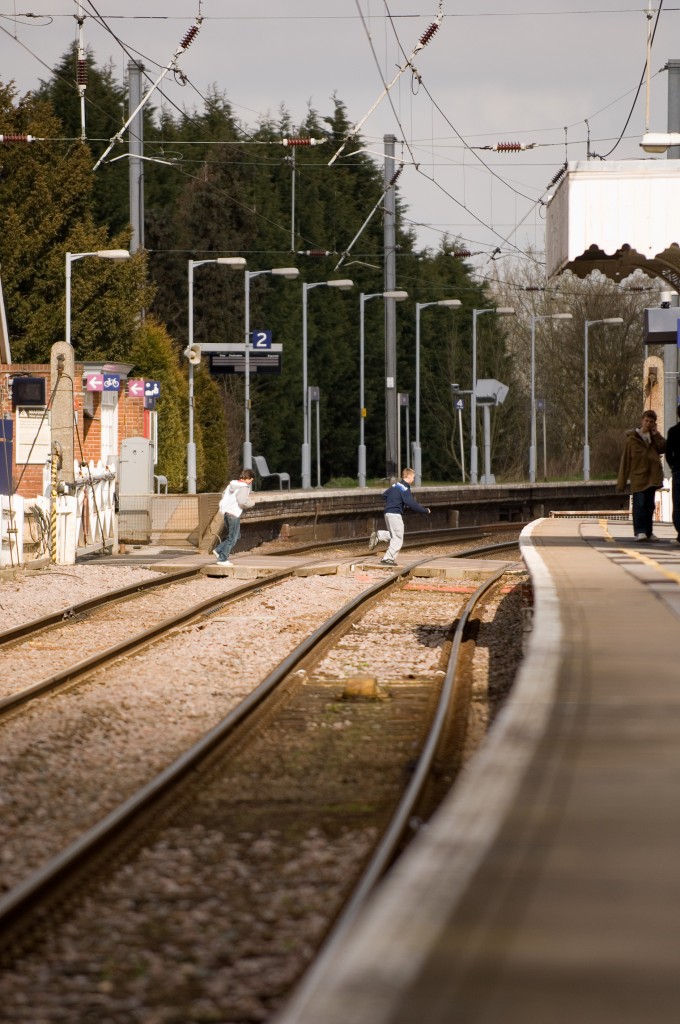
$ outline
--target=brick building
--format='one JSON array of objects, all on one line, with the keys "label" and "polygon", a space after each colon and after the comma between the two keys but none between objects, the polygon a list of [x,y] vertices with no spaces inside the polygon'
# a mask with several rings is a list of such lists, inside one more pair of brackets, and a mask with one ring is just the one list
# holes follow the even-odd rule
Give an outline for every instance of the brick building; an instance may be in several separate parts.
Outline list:
[{"label": "brick building", "polygon": [[[79,463],[93,463],[118,467],[121,442],[129,437],[146,437],[155,444],[156,412],[145,408],[143,383],[129,378],[132,364],[102,362],[76,363],[73,400],[75,413],[74,456]],[[0,494],[15,493],[28,498],[43,494],[45,463],[50,450],[49,400],[53,390],[50,364],[0,364]],[[44,404],[33,404],[35,396],[31,396],[31,404],[19,404],[27,387],[20,384],[15,389],[14,382],[27,378],[44,380]],[[91,390],[92,386],[98,384],[98,377],[111,383],[111,390]]]}]

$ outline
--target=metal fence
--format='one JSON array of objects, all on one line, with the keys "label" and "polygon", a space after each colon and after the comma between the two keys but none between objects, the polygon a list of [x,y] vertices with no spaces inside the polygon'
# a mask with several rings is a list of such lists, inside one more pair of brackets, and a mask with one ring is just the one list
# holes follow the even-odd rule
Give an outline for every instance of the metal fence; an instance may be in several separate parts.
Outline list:
[{"label": "metal fence", "polygon": [[220,495],[148,494],[131,495],[126,494],[119,497],[118,538],[120,543],[137,544],[165,544],[170,546],[189,545],[198,547],[201,538],[209,526],[212,516],[209,511],[211,507],[216,510]]}]

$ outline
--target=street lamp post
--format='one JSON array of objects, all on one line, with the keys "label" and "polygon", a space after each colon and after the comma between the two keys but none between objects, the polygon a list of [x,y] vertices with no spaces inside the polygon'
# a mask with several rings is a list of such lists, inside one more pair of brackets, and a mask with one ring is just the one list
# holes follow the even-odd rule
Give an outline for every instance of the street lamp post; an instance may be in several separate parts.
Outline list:
[{"label": "street lamp post", "polygon": [[66,305],[65,338],[67,344],[71,345],[71,263],[89,256],[116,261],[123,261],[130,258],[130,253],[123,249],[111,249],[82,253],[76,253],[66,252],[65,257],[65,301]]},{"label": "street lamp post", "polygon": [[540,320],[572,320],[572,313],[557,313],[545,315],[531,315],[531,435],[529,454],[529,483],[535,483],[536,479],[536,415],[535,392],[535,323]]},{"label": "street lamp post", "polygon": [[477,318],[483,314],[492,313],[499,315],[514,315],[515,311],[513,307],[492,307],[480,309],[473,309],[472,354],[471,414],[470,467],[470,484],[478,484],[478,457],[477,434],[477,407],[476,398],[477,376]]},{"label": "street lamp post", "polygon": [[310,442],[311,429],[310,416],[310,405],[307,382],[308,376],[307,371],[308,367],[307,358],[308,345],[307,294],[309,290],[322,286],[344,290],[348,290],[354,286],[354,281],[347,279],[338,279],[311,283],[303,283],[302,287],[303,307],[303,349],[302,353],[303,373],[303,440],[301,450],[301,476],[303,489],[311,487],[311,465]]},{"label": "street lamp post", "polygon": [[252,445],[250,439],[250,373],[249,352],[251,340],[250,335],[250,280],[258,276],[265,275],[278,276],[290,280],[296,279],[299,275],[299,269],[294,267],[283,267],[257,271],[245,271],[245,385],[244,408],[245,414],[243,451],[243,468],[252,469]]},{"label": "street lamp post", "polygon": [[187,494],[195,494],[197,477],[196,464],[196,447],[194,439],[194,366],[197,361],[193,354],[194,332],[193,289],[195,268],[210,263],[228,266],[237,269],[245,267],[247,261],[242,257],[224,257],[208,260],[188,260],[188,342],[187,355],[189,362],[188,384],[189,394],[188,398],[189,404],[188,438],[187,449]]},{"label": "street lamp post", "polygon": [[584,436],[583,459],[583,481],[590,481],[590,454],[588,425],[589,421],[589,402],[588,379],[589,360],[588,347],[588,337],[589,327],[598,324],[623,325],[623,318],[618,317],[584,321]]},{"label": "street lamp post", "polygon": [[415,376],[415,437],[413,447],[413,467],[415,474],[415,486],[421,485],[422,467],[422,458],[420,442],[420,310],[432,306],[439,306],[451,308],[457,308],[461,306],[461,301],[457,299],[446,299],[424,303],[416,303]]},{"label": "street lamp post", "polygon": [[369,294],[361,293],[360,298],[360,422],[360,438],[358,450],[358,477],[359,487],[366,487],[366,453],[364,427],[366,412],[364,404],[364,354],[365,344],[364,311],[365,303],[372,298],[379,297],[401,301],[409,297],[406,291],[397,290]]}]

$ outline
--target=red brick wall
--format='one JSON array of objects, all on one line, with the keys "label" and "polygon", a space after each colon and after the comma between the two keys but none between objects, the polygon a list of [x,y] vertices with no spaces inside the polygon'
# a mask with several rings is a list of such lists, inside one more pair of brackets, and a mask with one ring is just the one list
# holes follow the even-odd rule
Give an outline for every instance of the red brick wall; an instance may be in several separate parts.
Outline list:
[{"label": "red brick wall", "polygon": [[[92,392],[94,417],[85,416],[83,410],[83,364],[76,364],[74,397],[77,421],[74,443],[74,457],[80,462],[98,461],[101,457],[101,393]],[[144,425],[144,403],[141,398],[128,398],[125,382],[121,380],[121,388],[118,399],[118,446],[124,438],[146,436]],[[23,373],[45,378],[48,403],[51,392],[51,373],[49,364],[0,364],[0,417],[14,418],[8,381],[8,373]],[[12,478],[16,493],[26,497],[34,497],[43,492],[43,465],[16,465],[16,436],[13,451]]]}]

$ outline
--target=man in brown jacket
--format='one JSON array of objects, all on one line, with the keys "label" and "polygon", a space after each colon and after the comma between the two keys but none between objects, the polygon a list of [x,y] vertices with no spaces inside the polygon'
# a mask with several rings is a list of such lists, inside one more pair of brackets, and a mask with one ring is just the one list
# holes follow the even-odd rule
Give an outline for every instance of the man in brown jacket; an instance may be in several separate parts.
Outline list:
[{"label": "man in brown jacket", "polygon": [[666,443],[664,438],[658,431],[656,413],[652,410],[647,410],[642,414],[640,426],[627,432],[617,480],[617,491],[621,493],[625,491],[626,483],[630,479],[632,495],[633,532],[637,541],[656,540],[652,529],[655,501],[655,491],[663,485],[663,470],[660,455],[665,452]]}]

